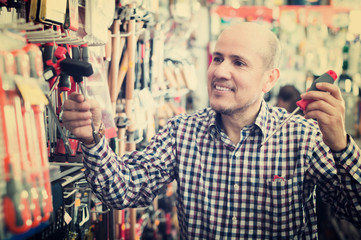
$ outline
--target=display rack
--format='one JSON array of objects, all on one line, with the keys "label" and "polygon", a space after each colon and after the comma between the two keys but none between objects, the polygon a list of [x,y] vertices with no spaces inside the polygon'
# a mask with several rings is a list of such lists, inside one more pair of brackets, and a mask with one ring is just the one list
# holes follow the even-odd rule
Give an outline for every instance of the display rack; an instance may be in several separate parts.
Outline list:
[{"label": "display rack", "polygon": [[[109,1],[101,7],[112,9],[110,16],[103,16],[94,1],[59,0],[56,6],[49,1],[31,0],[16,4],[13,0],[1,5],[0,37],[5,40],[0,48],[0,73],[1,85],[0,116],[2,129],[11,129],[0,136],[2,148],[0,154],[5,159],[0,181],[1,202],[11,200],[20,206],[11,213],[0,207],[0,239],[137,239],[152,235],[174,238],[176,226],[171,222],[176,216],[172,200],[175,186],[171,184],[148,208],[112,210],[96,198],[85,179],[80,142],[62,126],[62,105],[70,93],[81,91],[80,84],[84,84],[84,88],[90,97],[102,101],[103,121],[106,127],[105,135],[115,153],[121,156],[126,152],[143,148],[155,133],[169,117],[186,112],[186,97],[195,90],[196,78],[194,63],[185,56],[181,59],[169,53],[164,60],[165,47],[176,27],[171,24],[173,16],[162,16],[160,7],[169,11],[171,2],[164,5],[156,1],[131,2],[121,1]],[[184,46],[187,37],[170,41],[172,45]],[[9,119],[9,108],[14,110],[14,117]],[[99,19],[103,24],[100,28],[95,19]]]}]

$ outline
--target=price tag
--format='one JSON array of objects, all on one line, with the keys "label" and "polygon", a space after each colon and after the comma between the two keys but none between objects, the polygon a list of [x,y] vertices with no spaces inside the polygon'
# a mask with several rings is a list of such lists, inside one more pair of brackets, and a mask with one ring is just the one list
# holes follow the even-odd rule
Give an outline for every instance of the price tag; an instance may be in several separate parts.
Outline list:
[{"label": "price tag", "polygon": [[64,221],[67,225],[71,222],[72,218],[71,217],[67,212],[68,211],[64,211]]},{"label": "price tag", "polygon": [[42,90],[38,84],[36,80],[36,79],[28,77],[23,77],[15,74],[14,78],[16,86],[25,102],[29,103],[33,105],[47,105],[48,101]]}]

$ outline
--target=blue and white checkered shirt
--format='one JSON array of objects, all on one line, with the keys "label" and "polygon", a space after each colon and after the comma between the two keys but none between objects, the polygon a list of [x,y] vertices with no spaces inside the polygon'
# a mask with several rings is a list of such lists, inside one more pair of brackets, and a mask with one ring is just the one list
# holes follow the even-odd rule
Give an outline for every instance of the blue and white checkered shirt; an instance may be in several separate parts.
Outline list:
[{"label": "blue and white checkered shirt", "polygon": [[280,108],[269,107],[264,101],[254,124],[245,127],[241,132],[240,142],[235,146],[219,126],[217,114],[209,108],[189,115],[179,115],[169,120],[166,126],[159,131],[145,150],[132,152],[120,158],[113,153],[104,139],[96,146],[90,149],[83,147],[87,178],[96,194],[101,200],[115,208],[139,207],[149,205],[162,188],[173,181],[177,180],[177,205],[181,239],[317,239],[316,193],[333,206],[339,216],[344,217],[361,227],[361,151],[350,136],[346,150],[333,154],[324,143],[316,122],[295,116],[275,135],[262,147],[258,148],[261,142],[287,117],[288,113]]}]

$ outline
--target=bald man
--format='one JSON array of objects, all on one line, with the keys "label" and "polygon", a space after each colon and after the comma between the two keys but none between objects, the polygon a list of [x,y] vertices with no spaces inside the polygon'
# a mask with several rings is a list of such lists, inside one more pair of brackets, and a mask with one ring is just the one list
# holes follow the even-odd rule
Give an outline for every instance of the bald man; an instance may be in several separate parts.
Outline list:
[{"label": "bald man", "polygon": [[280,75],[278,64],[281,52],[277,36],[257,23],[238,23],[230,26],[221,33],[216,43],[212,61],[208,71],[208,90],[210,107],[191,114],[183,114],[172,118],[154,137],[145,150],[131,152],[120,157],[113,153],[104,137],[96,144],[91,134],[90,121],[92,117],[97,130],[101,122],[100,109],[94,101],[85,101],[80,94],[72,94],[64,106],[63,122],[72,133],[83,141],[84,164],[87,178],[93,190],[102,201],[117,209],[149,206],[162,188],[173,181],[177,180],[177,208],[181,239],[317,239],[316,190],[322,199],[333,206],[338,215],[361,227],[361,152],[351,137],[346,133],[344,125],[344,104],[340,91],[335,85],[324,83],[316,85],[321,91],[308,92],[302,95],[302,99],[313,99],[305,111],[304,116],[295,116],[261,147],[261,143],[289,114],[285,109],[268,106],[263,97],[276,83]]}]

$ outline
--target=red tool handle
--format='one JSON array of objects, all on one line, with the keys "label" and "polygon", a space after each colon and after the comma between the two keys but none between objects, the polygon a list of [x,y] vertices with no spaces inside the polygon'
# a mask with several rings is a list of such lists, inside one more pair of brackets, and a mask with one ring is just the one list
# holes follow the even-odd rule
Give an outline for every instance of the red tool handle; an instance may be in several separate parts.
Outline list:
[{"label": "red tool handle", "polygon": [[[17,116],[17,129],[20,153],[21,153],[21,169],[23,177],[23,188],[28,192],[28,201],[32,217],[32,227],[35,227],[39,225],[42,219],[41,215],[40,206],[36,183],[32,177],[33,168],[30,167],[34,157],[34,148],[32,138],[32,133],[31,128],[34,127],[31,121],[31,108],[29,102],[28,104],[24,98],[20,104],[20,99],[17,95],[14,99],[18,99],[17,104],[15,108]],[[25,78],[31,76],[39,74],[35,71],[42,71],[42,63],[41,52],[37,46],[29,44],[20,51],[12,52],[17,63],[17,73]],[[26,58],[22,55],[28,56]],[[37,66],[39,69],[35,70]]]},{"label": "red tool handle", "polygon": [[[4,131],[5,139],[5,143],[6,155],[4,159],[4,166],[6,182],[6,194],[3,199],[3,207],[5,216],[5,223],[7,228],[13,233],[18,234],[23,233],[27,231],[31,228],[32,224],[32,219],[31,212],[29,207],[28,198],[28,194],[23,188],[21,180],[14,170],[16,170],[17,166],[14,166],[14,157],[20,157],[18,156],[13,156],[14,154],[10,152],[8,146],[12,144],[17,144],[15,139],[16,135],[14,133],[15,129],[14,122],[9,123],[11,116],[9,111],[7,111],[8,116],[5,117],[5,121],[3,121],[6,131]],[[14,118],[11,120],[15,120],[15,116],[16,115],[12,114]]]},{"label": "red tool handle", "polygon": [[[335,83],[333,82],[337,79],[337,75],[333,70],[329,70],[329,71],[323,74],[315,80],[313,82],[311,86],[308,90],[309,91],[319,91],[316,86],[317,83],[322,82]],[[297,106],[301,108],[304,111],[309,103],[313,102],[313,100],[311,99],[303,99],[296,102]]]},{"label": "red tool handle", "polygon": [[45,130],[43,114],[43,108],[40,106],[34,105],[32,106],[35,116],[36,125],[37,131],[38,142],[40,149],[41,161],[43,177],[44,183],[43,182],[44,189],[42,192],[42,199],[44,204],[43,206],[44,212],[44,216],[42,220],[43,221],[44,221],[48,220],[53,210],[52,200],[51,185],[50,180],[49,167],[47,151],[45,135]]},{"label": "red tool handle", "polygon": [[7,228],[12,232],[16,234],[24,233],[30,229],[32,225],[32,217],[28,200],[29,193],[24,188],[22,180],[22,175],[20,167],[20,156],[19,152],[15,153],[11,151],[10,146],[11,146],[12,150],[20,151],[16,146],[18,146],[18,137],[17,132],[15,111],[13,106],[6,106],[5,113],[6,134],[7,138],[6,140],[8,152],[4,160],[5,164],[6,187],[7,189],[3,203],[3,207],[5,215],[5,223]]},{"label": "red tool handle", "polygon": [[21,157],[19,152],[18,129],[19,124],[17,120],[16,110],[20,110],[20,116],[21,114],[21,109],[16,109],[14,98],[18,97],[15,91],[15,85],[11,76],[16,72],[14,55],[7,52],[0,52],[0,57],[5,60],[3,62],[4,65],[2,74],[7,74],[6,83],[9,88],[5,90],[2,88],[5,78],[1,79],[0,84],[2,92],[0,111],[3,119],[2,124],[3,126],[5,155],[3,160],[4,162],[4,172],[6,183],[6,192],[2,202],[5,215],[4,221],[7,229],[16,234],[23,233],[29,230],[32,225],[32,218],[28,200],[29,193],[24,189],[20,161]]}]

